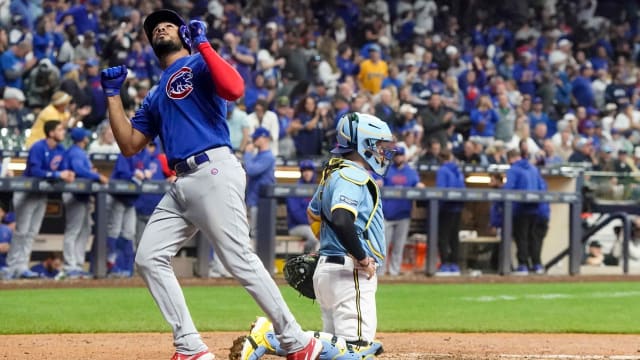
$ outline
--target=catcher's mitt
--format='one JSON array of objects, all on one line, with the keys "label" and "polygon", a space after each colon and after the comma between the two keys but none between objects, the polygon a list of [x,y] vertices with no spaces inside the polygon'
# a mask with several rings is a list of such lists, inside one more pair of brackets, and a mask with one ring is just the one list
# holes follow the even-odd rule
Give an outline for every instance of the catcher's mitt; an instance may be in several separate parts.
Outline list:
[{"label": "catcher's mitt", "polygon": [[315,299],[316,298],[313,286],[313,275],[319,259],[319,254],[315,253],[308,254],[304,254],[288,259],[284,267],[283,271],[285,279],[288,283],[291,286],[295,289],[302,295],[311,299]]}]

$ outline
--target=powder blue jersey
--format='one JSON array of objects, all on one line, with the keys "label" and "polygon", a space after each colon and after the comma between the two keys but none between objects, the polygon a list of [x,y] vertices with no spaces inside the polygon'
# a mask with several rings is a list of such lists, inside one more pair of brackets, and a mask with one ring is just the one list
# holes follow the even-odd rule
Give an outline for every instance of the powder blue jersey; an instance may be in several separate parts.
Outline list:
[{"label": "powder blue jersey", "polygon": [[171,168],[177,162],[208,149],[223,146],[231,147],[229,131],[226,119],[226,101],[216,94],[215,87],[208,68],[200,54],[182,57],[176,61],[164,71],[157,85],[148,94],[132,120],[132,126],[150,138],[154,138],[159,135]]},{"label": "powder blue jersey", "polygon": [[[319,186],[309,205],[310,211],[319,216],[321,208],[327,218],[331,220],[331,212],[338,208],[343,208],[354,214],[356,228],[363,248],[368,256],[375,258],[379,264],[385,258],[386,250],[384,235],[384,218],[378,189],[376,184],[377,199],[373,199],[367,185],[367,181],[372,181],[368,172],[360,165],[348,160],[344,160],[344,164],[349,166],[333,172],[325,182],[324,186]],[[330,227],[323,222],[320,235],[320,255],[347,255],[347,251]],[[364,232],[368,223],[368,240],[364,237]],[[319,195],[321,190],[323,191],[321,200]]]}]

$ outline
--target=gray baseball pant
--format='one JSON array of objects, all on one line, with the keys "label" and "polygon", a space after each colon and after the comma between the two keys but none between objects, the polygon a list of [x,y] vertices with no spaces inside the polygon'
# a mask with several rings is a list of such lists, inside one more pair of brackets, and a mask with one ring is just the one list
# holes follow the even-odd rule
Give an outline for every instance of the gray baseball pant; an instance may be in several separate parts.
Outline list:
[{"label": "gray baseball pant", "polygon": [[302,237],[305,241],[304,250],[305,253],[309,253],[318,249],[319,243],[318,239],[314,235],[310,225],[297,225],[290,229],[289,230],[289,234],[293,236],[298,236]]},{"label": "gray baseball pant", "polygon": [[[392,247],[391,251],[387,255],[388,270],[389,274],[395,276],[400,274],[403,257],[403,252],[408,236],[411,219],[402,219],[400,220],[385,220],[385,237],[388,247]],[[385,269],[385,264],[380,265],[379,273],[384,273]]]},{"label": "gray baseball pant", "polygon": [[10,249],[7,256],[7,265],[9,272],[18,277],[21,273],[29,269],[29,265],[34,237],[38,234],[45,214],[47,199],[47,193],[21,192],[15,192],[13,195],[13,203],[16,216],[16,226]]},{"label": "gray baseball pant", "polygon": [[171,258],[176,255],[181,246],[199,230],[211,243],[215,252],[230,273],[241,283],[271,320],[283,348],[289,352],[301,350],[310,340],[310,336],[303,331],[290,311],[273,279],[251,247],[245,202],[246,174],[237,158],[225,147],[207,150],[210,161],[199,165],[194,169],[180,176],[158,204],[146,227],[136,253],[136,264],[152,295],[165,319],[172,327],[176,351],[190,355],[207,348],[196,329],[185,301],[184,295],[171,265]]},{"label": "gray baseball pant", "polygon": [[85,254],[87,243],[91,234],[91,205],[89,201],[78,201],[72,193],[63,193],[62,197],[65,210],[65,216],[66,220],[63,245],[64,265],[64,271],[80,271],[84,270]]},{"label": "gray baseball pant", "polygon": [[122,237],[122,238],[133,241],[135,239],[136,227],[136,213],[134,205],[128,206],[115,198],[111,198],[110,205],[111,203],[108,221],[108,236],[114,238]]}]

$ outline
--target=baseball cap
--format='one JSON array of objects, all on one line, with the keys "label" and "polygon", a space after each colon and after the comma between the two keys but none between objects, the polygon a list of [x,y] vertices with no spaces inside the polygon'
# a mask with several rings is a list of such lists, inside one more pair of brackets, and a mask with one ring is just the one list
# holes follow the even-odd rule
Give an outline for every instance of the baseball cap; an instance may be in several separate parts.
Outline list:
[{"label": "baseball cap", "polygon": [[405,155],[406,151],[405,147],[401,146],[397,146],[395,149],[396,151],[394,155],[398,156],[401,155]]},{"label": "baseball cap", "polygon": [[16,221],[16,217],[15,212],[11,211],[12,212],[7,212],[3,219],[2,218],[2,223],[7,224],[8,224],[12,223]]},{"label": "baseball cap", "polygon": [[79,69],[80,66],[77,64],[72,62],[68,62],[64,64],[61,69],[61,76],[63,76],[72,71]]},{"label": "baseball cap", "polygon": [[286,96],[281,96],[277,98],[277,106],[283,107],[284,106],[289,106],[290,102],[288,97]]},{"label": "baseball cap", "polygon": [[542,104],[542,99],[539,97],[535,97],[533,100],[533,104]]},{"label": "baseball cap", "polygon": [[25,100],[25,96],[22,90],[12,87],[6,87],[4,91],[3,98],[4,99],[13,99],[24,102]]},{"label": "baseball cap", "polygon": [[91,133],[90,131],[84,128],[81,128],[77,127],[72,129],[71,128],[70,135],[71,139],[75,142],[77,142],[81,141],[85,138],[90,137]]},{"label": "baseball cap", "polygon": [[144,22],[143,27],[147,37],[151,42],[153,31],[158,24],[162,22],[168,22],[176,25],[179,27],[185,25],[186,27],[186,24],[182,17],[175,12],[171,10],[165,9],[161,9],[154,12],[147,16]]},{"label": "baseball cap", "polygon": [[381,49],[379,45],[377,44],[372,44],[368,47],[368,51],[370,52],[372,51],[381,52]]},{"label": "baseball cap", "polygon": [[439,69],[439,67],[437,63],[433,62],[431,62],[428,67],[429,70],[435,70]]},{"label": "baseball cap", "polygon": [[252,135],[252,139],[254,140],[260,137],[269,137],[270,139],[270,134],[269,130],[263,127],[259,127],[255,129]]},{"label": "baseball cap", "polygon": [[581,148],[590,143],[590,140],[586,138],[580,138],[576,143],[576,147],[579,148]]},{"label": "baseball cap", "polygon": [[602,246],[600,242],[596,240],[589,242],[589,247],[592,247],[601,248]]},{"label": "baseball cap", "polygon": [[406,103],[400,106],[399,111],[400,113],[404,113],[407,112],[413,114],[417,113],[417,108],[416,108],[410,104]]},{"label": "baseball cap", "polygon": [[458,49],[454,46],[452,45],[448,45],[445,50],[446,55],[451,56],[455,55],[458,53]]},{"label": "baseball cap", "polygon": [[565,38],[561,39],[560,39],[557,44],[560,47],[567,46],[571,46],[572,44],[573,43],[569,40]]},{"label": "baseball cap", "polygon": [[309,159],[300,161],[299,166],[300,171],[309,170],[315,170],[315,165],[312,160],[307,160]]},{"label": "baseball cap", "polygon": [[584,124],[584,128],[594,128],[596,127],[594,122],[590,120],[586,120]]},{"label": "baseball cap", "polygon": [[605,144],[601,146],[601,150],[605,153],[611,153],[613,152],[613,148],[609,145],[607,144]]},{"label": "baseball cap", "polygon": [[95,58],[91,58],[86,61],[86,66],[90,67],[95,66],[99,66],[99,60]]}]

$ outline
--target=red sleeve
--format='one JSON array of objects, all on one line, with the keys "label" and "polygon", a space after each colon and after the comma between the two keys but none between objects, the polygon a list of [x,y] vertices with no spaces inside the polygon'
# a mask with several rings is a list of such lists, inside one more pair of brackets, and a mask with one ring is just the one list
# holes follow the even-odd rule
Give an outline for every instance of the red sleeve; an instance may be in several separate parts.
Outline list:
[{"label": "red sleeve", "polygon": [[220,56],[211,46],[209,42],[203,42],[198,45],[198,49],[208,67],[218,95],[228,101],[235,101],[243,95],[244,91],[244,81],[235,68],[234,68],[222,58]]},{"label": "red sleeve", "polygon": [[161,165],[162,170],[165,177],[169,177],[174,176],[176,175],[175,171],[169,168],[168,161],[166,155],[167,154],[162,153],[158,155],[158,159]]}]

